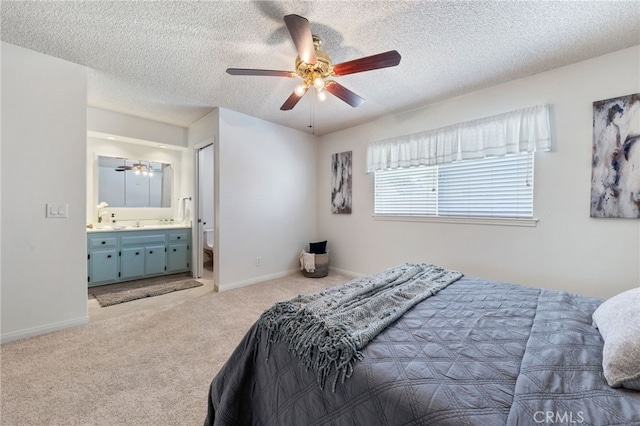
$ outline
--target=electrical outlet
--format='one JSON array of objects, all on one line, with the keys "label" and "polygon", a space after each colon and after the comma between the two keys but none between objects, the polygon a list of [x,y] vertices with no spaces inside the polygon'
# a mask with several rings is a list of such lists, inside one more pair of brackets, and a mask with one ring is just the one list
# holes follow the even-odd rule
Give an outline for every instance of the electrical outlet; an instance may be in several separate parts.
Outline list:
[{"label": "electrical outlet", "polygon": [[255,259],[255,265],[257,266],[261,266],[261,256],[257,256]]}]

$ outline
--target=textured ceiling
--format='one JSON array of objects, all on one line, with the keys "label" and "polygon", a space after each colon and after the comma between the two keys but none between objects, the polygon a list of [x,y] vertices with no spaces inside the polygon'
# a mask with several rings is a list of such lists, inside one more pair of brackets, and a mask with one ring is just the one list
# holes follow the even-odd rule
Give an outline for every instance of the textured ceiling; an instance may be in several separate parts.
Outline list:
[{"label": "textured ceiling", "polygon": [[[218,106],[309,132],[312,120],[315,134],[323,134],[366,122],[384,115],[415,109],[451,97],[640,44],[640,1],[472,1],[205,1],[2,1],[1,40],[89,67],[88,105],[187,127]],[[334,64],[395,49],[403,56],[397,67],[337,77],[337,81],[367,100],[355,109],[332,96],[320,103],[308,93],[291,112],[279,109],[298,83],[294,79],[274,77],[230,76],[224,72],[227,67],[293,70],[296,52],[282,17],[293,13],[309,18],[311,31],[323,39],[323,48],[333,59]]]}]

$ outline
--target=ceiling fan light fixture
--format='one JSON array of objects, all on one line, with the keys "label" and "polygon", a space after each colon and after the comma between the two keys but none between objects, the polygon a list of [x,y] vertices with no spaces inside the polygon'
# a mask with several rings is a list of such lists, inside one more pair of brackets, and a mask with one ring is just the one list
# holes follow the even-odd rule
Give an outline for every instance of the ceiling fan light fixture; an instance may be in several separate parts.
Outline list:
[{"label": "ceiling fan light fixture", "polygon": [[133,164],[132,169],[136,175],[138,175],[142,174],[145,176],[149,175],[152,176],[149,172],[151,168],[149,166],[145,165],[139,161],[138,163]]},{"label": "ceiling fan light fixture", "polygon": [[320,91],[324,88],[325,84],[324,79],[319,76],[313,80],[313,84],[316,89],[316,90]]},{"label": "ceiling fan light fixture", "polygon": [[318,93],[317,95],[319,100],[321,101],[325,101],[327,97],[325,91],[318,91]]},{"label": "ceiling fan light fixture", "polygon": [[295,90],[295,94],[300,97],[304,95],[306,93],[307,87],[307,86],[303,84],[299,84],[301,85],[296,86]]}]

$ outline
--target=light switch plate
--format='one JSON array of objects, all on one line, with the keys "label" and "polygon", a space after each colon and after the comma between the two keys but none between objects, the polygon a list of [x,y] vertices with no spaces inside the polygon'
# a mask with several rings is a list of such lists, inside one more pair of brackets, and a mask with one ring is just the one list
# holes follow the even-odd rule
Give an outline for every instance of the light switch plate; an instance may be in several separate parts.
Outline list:
[{"label": "light switch plate", "polygon": [[46,218],[68,218],[68,203],[46,203]]}]

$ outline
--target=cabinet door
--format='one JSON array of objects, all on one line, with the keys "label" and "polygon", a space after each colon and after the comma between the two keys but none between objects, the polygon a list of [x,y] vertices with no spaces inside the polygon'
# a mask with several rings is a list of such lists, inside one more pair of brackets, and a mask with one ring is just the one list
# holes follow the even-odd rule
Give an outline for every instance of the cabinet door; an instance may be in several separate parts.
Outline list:
[{"label": "cabinet door", "polygon": [[118,273],[119,269],[117,251],[115,248],[110,250],[94,250],[90,252],[89,263],[89,274],[90,279],[89,284],[90,286],[110,283],[118,281]]},{"label": "cabinet door", "polygon": [[145,275],[155,275],[164,274],[166,269],[166,260],[165,245],[159,245],[157,246],[147,246],[145,250]]},{"label": "cabinet door", "polygon": [[134,247],[130,248],[123,248],[121,251],[120,262],[121,280],[125,280],[141,278],[145,275],[145,252],[144,247]]},{"label": "cabinet door", "polygon": [[188,244],[170,244],[168,247],[168,273],[171,273],[184,271],[188,271],[190,266],[189,263],[190,252]]}]

